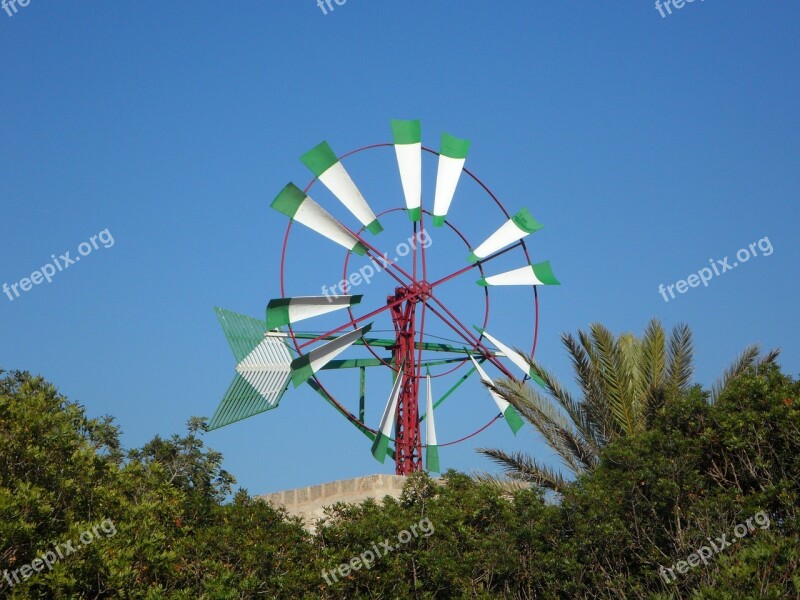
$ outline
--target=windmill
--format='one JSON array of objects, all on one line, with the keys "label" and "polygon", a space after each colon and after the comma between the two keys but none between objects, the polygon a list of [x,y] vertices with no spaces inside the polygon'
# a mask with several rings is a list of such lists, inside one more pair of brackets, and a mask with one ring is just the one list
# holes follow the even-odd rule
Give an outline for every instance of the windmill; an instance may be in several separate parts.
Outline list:
[{"label": "windmill", "polygon": [[[372,455],[381,462],[392,457],[399,476],[424,469],[431,471],[439,472],[439,448],[469,439],[503,418],[515,435],[523,423],[515,408],[491,390],[476,390],[482,399],[487,421],[469,434],[442,444],[438,443],[435,422],[439,406],[475,374],[484,383],[493,383],[485,368],[491,367],[507,378],[515,378],[507,362],[541,384],[521,353],[489,333],[489,290],[496,287],[532,287],[532,354],[538,333],[538,285],[558,285],[548,261],[532,262],[525,239],[543,227],[524,207],[511,214],[482,181],[464,166],[471,143],[444,133],[438,151],[423,146],[420,121],[391,120],[393,142],[375,144],[338,156],[326,141],[300,157],[314,177],[304,189],[290,182],[275,198],[270,206],[289,219],[284,237],[280,263],[280,297],[269,300],[264,321],[217,308],[218,317],[236,359],[236,375],[208,425],[213,430],[276,408],[287,388],[308,385],[371,441]],[[309,257],[308,240],[315,235],[324,238],[328,248],[315,254],[322,261],[338,246],[344,256],[341,282],[331,290],[323,286],[323,295],[288,295],[290,251],[290,239],[296,239]],[[392,149],[400,177],[395,204],[376,214],[345,167],[343,162]],[[482,215],[472,227],[483,229],[482,243],[473,246],[450,216],[461,180],[472,181],[481,203],[488,203],[494,212]],[[470,286],[479,294],[483,310],[481,326],[465,326],[466,295],[459,291],[454,302],[444,301],[443,288],[470,273],[481,276]],[[391,374],[391,388],[379,421],[366,411],[366,369],[380,369]],[[457,267],[437,274],[427,242],[434,239],[433,231],[461,246]],[[398,244],[394,257],[389,258],[384,224],[406,214],[401,220],[413,233],[402,253]],[[423,157],[438,162],[432,211],[423,204]],[[351,379],[343,397],[324,382],[325,376],[357,369],[360,383],[357,396]],[[434,401],[433,380],[449,377],[447,390]],[[306,331],[297,326],[322,319],[329,323],[320,330]],[[312,277],[299,277],[293,283],[310,290]],[[499,272],[492,267],[509,259],[515,268]],[[390,337],[376,336],[378,321],[385,323]],[[380,196],[388,196],[389,181],[383,183]],[[350,293],[361,284],[365,287],[363,295]],[[325,195],[329,211],[315,199]],[[449,334],[435,336],[433,324]],[[423,388],[425,413],[421,413],[420,399]],[[423,420],[426,434],[424,445],[421,434]],[[474,221],[467,212],[458,216]]]}]

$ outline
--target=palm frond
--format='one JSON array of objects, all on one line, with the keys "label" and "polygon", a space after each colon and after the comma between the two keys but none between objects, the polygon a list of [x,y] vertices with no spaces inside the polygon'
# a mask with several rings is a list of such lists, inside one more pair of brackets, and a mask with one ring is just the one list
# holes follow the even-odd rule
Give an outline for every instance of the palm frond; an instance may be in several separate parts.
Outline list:
[{"label": "palm frond", "polygon": [[575,456],[584,469],[589,469],[599,464],[599,452],[594,448],[586,443],[582,437],[574,435],[569,430],[559,429],[556,433],[560,436],[564,446],[568,448],[571,456]]},{"label": "palm frond", "polygon": [[693,347],[691,330],[686,324],[681,324],[674,327],[672,333],[670,341],[668,355],[667,378],[668,385],[680,391],[686,391],[690,385],[693,373]]},{"label": "palm frond", "polygon": [[755,363],[758,368],[763,365],[775,363],[781,354],[782,348],[776,348],[769,351]]},{"label": "palm frond", "polygon": [[518,479],[514,479],[507,477],[502,477],[486,472],[472,473],[472,476],[476,481],[494,486],[499,490],[508,494],[513,494],[514,492],[530,488],[531,485]]},{"label": "palm frond", "polygon": [[529,355],[521,353],[532,370],[545,384],[548,393],[564,411],[572,423],[578,430],[586,445],[590,445],[596,455],[603,445],[602,440],[598,438],[598,425],[585,409],[585,402],[581,403],[577,402],[568,391],[564,389],[556,378],[539,364]]},{"label": "palm frond", "polygon": [[503,468],[507,476],[518,481],[524,481],[562,494],[569,485],[561,473],[539,463],[528,455],[520,452],[508,453],[498,449],[491,449],[479,448],[478,452],[486,456]]},{"label": "palm frond", "polygon": [[579,437],[572,429],[563,415],[558,412],[552,404],[540,396],[538,392],[531,387],[519,381],[508,379],[502,379],[493,385],[488,383],[484,384],[511,404],[517,410],[524,420],[528,421],[543,437],[548,445],[553,449],[571,470],[577,471],[583,468],[581,457],[573,454],[571,447],[573,443],[567,444],[563,440]]},{"label": "palm frond", "polygon": [[775,362],[780,354],[781,349],[773,349],[759,359],[760,349],[760,344],[753,344],[746,348],[723,373],[717,381],[712,387],[711,394],[711,402],[714,403],[732,381],[745,372],[751,367],[758,366]]},{"label": "palm frond", "polygon": [[591,334],[600,364],[600,373],[609,408],[614,417],[616,432],[623,435],[632,435],[635,431],[635,418],[630,400],[627,396],[622,378],[619,350],[612,334],[606,327],[599,323],[591,325]]},{"label": "palm frond", "polygon": [[596,366],[596,357],[591,346],[591,341],[583,331],[579,331],[581,344],[570,334],[563,334],[561,339],[570,356],[576,376],[576,381],[581,389],[583,396],[580,407],[586,416],[586,421],[591,424],[594,434],[592,438],[597,440],[599,446],[604,446],[614,433],[613,422],[599,379],[599,371]]},{"label": "palm frond", "polygon": [[629,406],[632,419],[633,432],[643,430],[644,423],[641,417],[645,413],[646,399],[646,387],[641,369],[641,341],[633,333],[625,333],[618,336],[616,344],[619,361],[619,369],[620,381],[626,402]]},{"label": "palm frond", "polygon": [[645,391],[646,412],[651,414],[660,407],[664,397],[663,390],[667,360],[666,333],[661,323],[656,319],[652,319],[648,324],[644,332],[641,345],[640,360],[640,369],[643,379]]}]

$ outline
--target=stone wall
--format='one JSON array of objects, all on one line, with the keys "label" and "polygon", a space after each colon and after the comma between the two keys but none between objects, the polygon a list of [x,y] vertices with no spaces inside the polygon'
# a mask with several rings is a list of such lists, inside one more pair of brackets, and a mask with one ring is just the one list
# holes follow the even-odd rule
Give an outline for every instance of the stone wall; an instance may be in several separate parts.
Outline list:
[{"label": "stone wall", "polygon": [[373,498],[379,501],[386,495],[399,498],[406,477],[395,475],[381,474],[331,482],[323,484],[283,491],[259,496],[259,498],[277,507],[284,507],[290,515],[302,517],[307,526],[312,528],[317,519],[323,516],[323,508],[339,502],[359,503],[369,498]]}]

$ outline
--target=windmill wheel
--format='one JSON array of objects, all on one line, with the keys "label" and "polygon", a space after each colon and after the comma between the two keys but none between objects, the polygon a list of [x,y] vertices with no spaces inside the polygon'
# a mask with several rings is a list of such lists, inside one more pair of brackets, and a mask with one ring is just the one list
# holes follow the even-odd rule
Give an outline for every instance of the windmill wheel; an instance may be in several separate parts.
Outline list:
[{"label": "windmill wheel", "polygon": [[[533,286],[531,352],[535,352],[538,329],[538,286],[558,284],[548,261],[532,263],[524,239],[542,227],[525,207],[510,215],[493,192],[464,166],[471,143],[443,133],[439,152],[422,146],[420,121],[392,121],[393,142],[367,146],[338,157],[326,141],[300,157],[315,176],[304,190],[290,182],[270,205],[289,219],[284,238],[280,266],[280,297],[269,301],[265,321],[217,309],[217,313],[237,361],[237,375],[210,422],[211,430],[277,407],[290,382],[296,387],[308,384],[372,442],[372,454],[382,463],[390,455],[400,475],[423,469],[423,447],[427,470],[440,471],[438,448],[468,439],[503,417],[515,435],[523,423],[516,410],[491,390],[481,392],[491,397],[498,412],[486,410],[486,421],[477,429],[446,443],[438,444],[434,417],[441,404],[475,373],[484,384],[493,382],[483,366],[491,365],[505,377],[514,378],[503,358],[542,385],[522,355],[487,332],[490,312],[489,289],[498,286]],[[403,201],[376,214],[342,163],[393,148],[399,169]],[[476,184],[477,195],[470,195],[464,219],[479,214],[475,229],[495,228],[481,244],[473,245],[450,218],[451,205],[465,176]],[[368,418],[365,385],[366,370],[376,368],[391,374],[392,384],[379,421]],[[423,155],[438,162],[432,211],[423,207]],[[354,395],[352,383],[339,392],[332,389],[323,376],[345,369],[360,370],[360,394]],[[468,288],[478,292],[480,305],[469,305],[462,281],[472,273],[481,277]],[[336,217],[311,197],[318,182],[321,194],[335,198],[330,209],[342,213]],[[452,385],[434,402],[432,380],[450,377]],[[321,280],[335,283],[321,286],[321,295],[289,295],[289,286],[306,293]],[[297,324],[311,318],[326,325],[317,331],[302,331]],[[336,244],[344,249],[341,270],[332,270]],[[491,267],[509,259],[520,266],[498,273]],[[380,196],[391,196],[388,183],[379,178],[375,186]],[[421,381],[425,380],[425,412],[420,411]],[[300,257],[292,261],[291,242],[296,240]],[[325,238],[325,247],[314,248],[314,236]],[[426,444],[422,444],[421,425],[425,420]],[[395,236],[400,225],[411,235]],[[310,271],[317,264],[323,271],[313,276]],[[390,337],[375,336],[380,331],[391,333]],[[363,288],[364,294],[353,294],[354,288]],[[348,228],[345,221],[354,221],[359,224]],[[479,320],[481,326],[465,326]],[[293,223],[305,226],[299,232]],[[383,228],[391,221],[391,232]],[[487,201],[493,212],[484,210]]]}]

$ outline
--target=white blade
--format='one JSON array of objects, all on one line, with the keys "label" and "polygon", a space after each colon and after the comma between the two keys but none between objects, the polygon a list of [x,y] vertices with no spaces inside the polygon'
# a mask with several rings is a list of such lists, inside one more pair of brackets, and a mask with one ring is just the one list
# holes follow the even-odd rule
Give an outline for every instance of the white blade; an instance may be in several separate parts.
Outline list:
[{"label": "white blade", "polygon": [[372,324],[368,325],[347,333],[317,347],[292,361],[292,380],[296,388],[309,379],[323,367],[353,344],[371,329]]},{"label": "white blade", "polygon": [[282,326],[292,324],[310,318],[346,308],[359,304],[363,296],[357,295],[329,296],[306,296],[287,298],[280,298],[269,300],[266,313],[268,329],[275,329]]},{"label": "white blade", "polygon": [[398,120],[391,121],[393,133],[393,140],[407,208],[409,212],[409,216],[412,221],[419,221],[421,216],[421,194],[422,160],[421,128],[419,120],[410,121]]},{"label": "white blade", "polygon": [[[506,409],[511,405],[499,395],[491,388],[487,388],[491,396],[497,405],[501,413],[505,413]],[[469,356],[478,373],[482,381],[485,383],[493,385],[494,382],[482,368],[472,355]]]},{"label": "white blade", "polygon": [[358,188],[327,142],[323,142],[300,158],[314,174],[371,233],[376,234],[382,232],[382,227]]},{"label": "white blade", "polygon": [[553,273],[549,261],[544,262],[533,264],[510,271],[492,276],[485,277],[477,281],[478,285],[485,286],[530,285],[560,285]]},{"label": "white blade", "polygon": [[434,204],[434,210],[433,225],[438,226],[443,226],[457,187],[470,145],[469,141],[456,138],[445,133],[442,137],[441,149],[439,159]]},{"label": "white blade", "polygon": [[498,251],[542,228],[541,224],[537,222],[527,209],[522,209],[504,224],[472,252],[468,258],[469,262],[477,262]]},{"label": "white blade", "polygon": [[281,192],[271,204],[272,208],[293,219],[338,244],[357,254],[362,256],[366,254],[366,247],[340,223],[295,185],[290,182]]},{"label": "white blade", "polygon": [[434,413],[431,382],[431,377],[429,373],[426,378],[426,386],[427,396],[426,413],[425,417],[426,421],[426,444],[430,446],[434,446],[438,445],[436,436],[434,420]]}]

